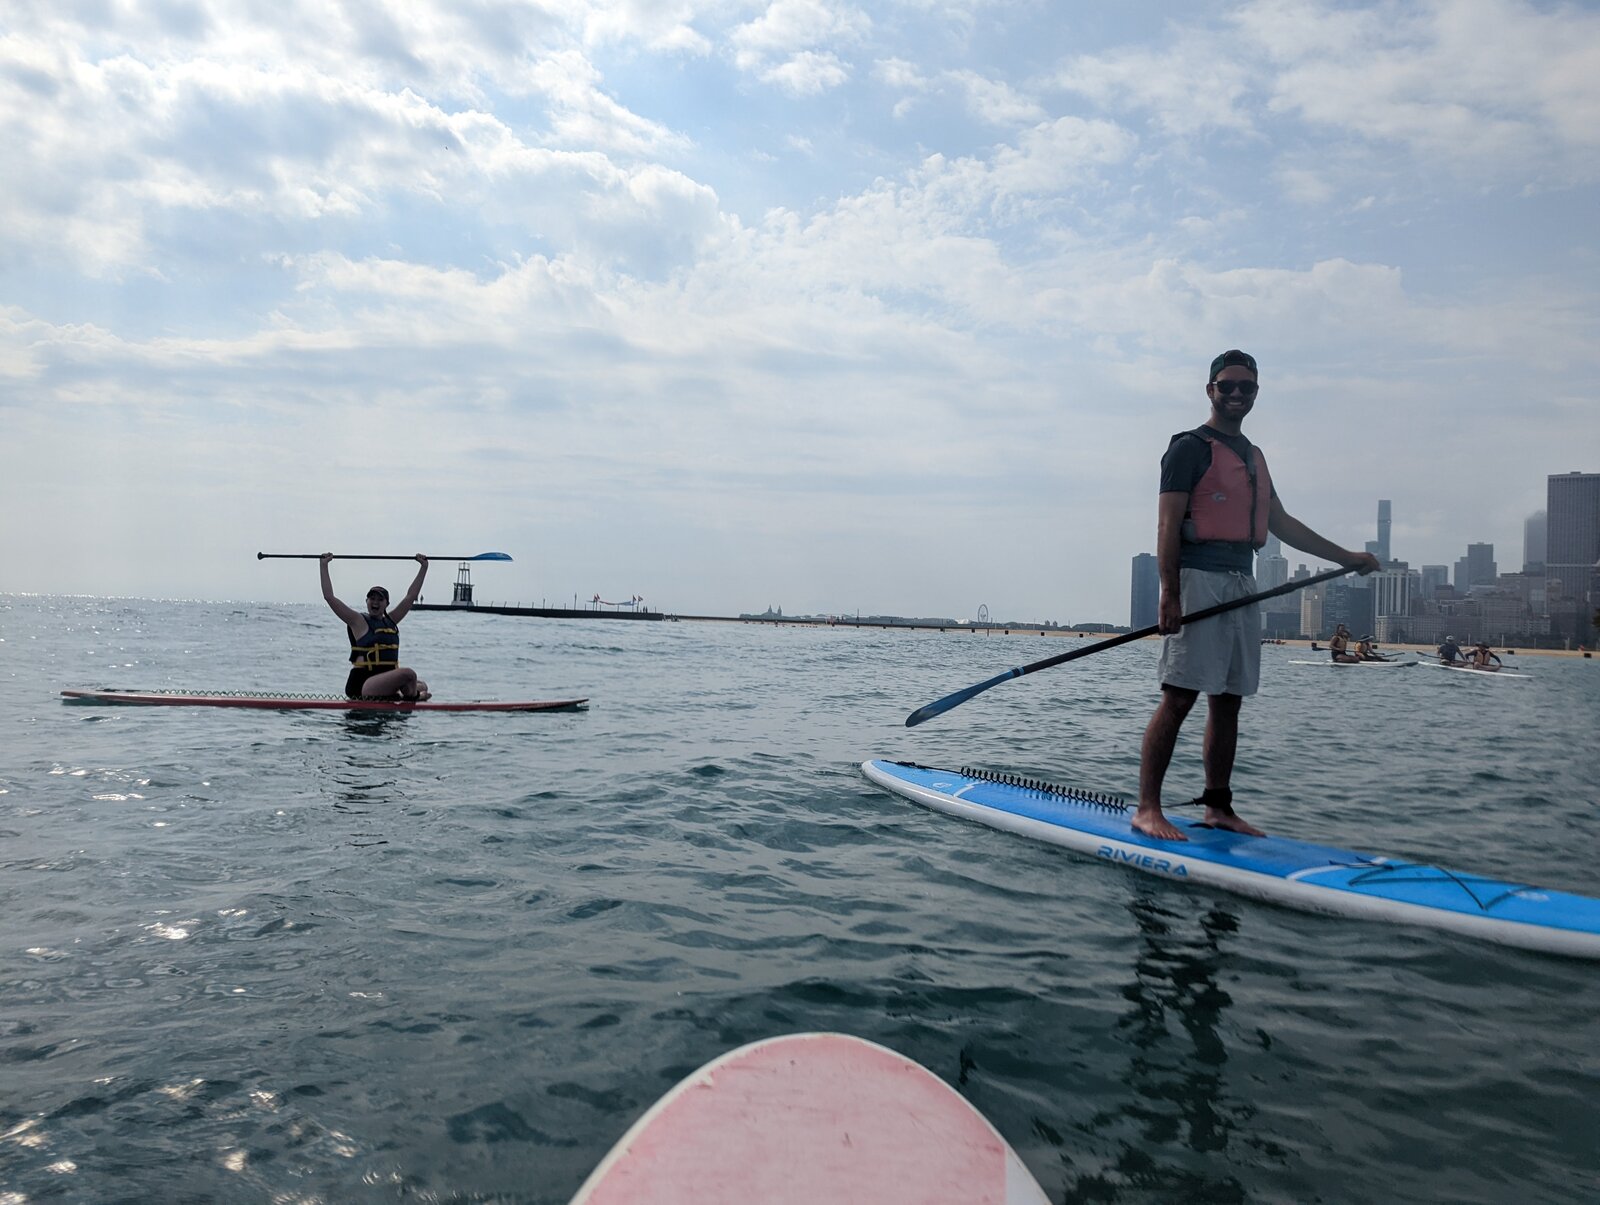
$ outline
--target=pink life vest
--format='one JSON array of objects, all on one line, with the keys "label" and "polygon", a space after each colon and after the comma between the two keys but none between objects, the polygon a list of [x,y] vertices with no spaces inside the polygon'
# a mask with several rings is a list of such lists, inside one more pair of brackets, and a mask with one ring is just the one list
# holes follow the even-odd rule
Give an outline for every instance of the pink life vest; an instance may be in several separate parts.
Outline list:
[{"label": "pink life vest", "polygon": [[1248,542],[1259,548],[1266,543],[1272,493],[1271,479],[1262,451],[1253,445],[1250,449],[1254,472],[1226,443],[1205,434],[1203,428],[1192,433],[1206,439],[1212,450],[1211,463],[1190,494],[1189,507],[1182,530],[1183,538],[1192,542]]}]

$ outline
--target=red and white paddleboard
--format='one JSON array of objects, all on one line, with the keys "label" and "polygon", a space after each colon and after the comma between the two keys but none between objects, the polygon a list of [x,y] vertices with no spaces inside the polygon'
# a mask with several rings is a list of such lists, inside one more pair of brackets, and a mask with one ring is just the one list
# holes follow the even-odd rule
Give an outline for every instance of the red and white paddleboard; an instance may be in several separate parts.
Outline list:
[{"label": "red and white paddleboard", "polygon": [[450,712],[507,711],[521,712],[578,709],[588,702],[585,698],[514,702],[482,701],[409,703],[397,700],[361,699],[333,696],[237,692],[215,693],[177,691],[63,690],[62,694],[67,701],[76,703],[249,708],[272,710],[328,710],[393,712],[438,711]]},{"label": "red and white paddleboard", "polygon": [[996,1129],[953,1089],[917,1063],[873,1042],[837,1033],[806,1033],[766,1039],[734,1050],[705,1065],[669,1091],[625,1133],[572,1199],[571,1205],[981,1205],[1048,1205],[1044,1192]]}]

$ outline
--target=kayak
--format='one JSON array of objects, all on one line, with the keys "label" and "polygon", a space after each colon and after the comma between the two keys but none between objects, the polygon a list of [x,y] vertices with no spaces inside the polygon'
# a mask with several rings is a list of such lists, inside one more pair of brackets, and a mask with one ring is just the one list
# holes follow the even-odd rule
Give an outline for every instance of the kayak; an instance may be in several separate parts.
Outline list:
[{"label": "kayak", "polygon": [[617,1142],[571,1200],[571,1205],[816,1205],[835,1202],[870,1202],[874,1205],[1049,1205],[1046,1194],[1002,1136],[960,1093],[916,1062],[876,1043],[840,1033],[800,1033],[765,1039],[728,1052],[694,1071],[651,1106]]},{"label": "kayak", "polygon": [[1287,663],[1292,665],[1343,668],[1366,667],[1370,668],[1387,667],[1391,668],[1411,666],[1418,663],[1414,661],[1371,661],[1337,662],[1330,660],[1317,661],[1291,659]]},{"label": "kayak", "polygon": [[64,700],[71,703],[158,706],[186,706],[248,708],[271,710],[328,710],[408,713],[417,711],[474,712],[480,711],[521,712],[581,709],[589,700],[582,698],[511,702],[489,701],[439,702],[406,702],[397,700],[353,699],[344,696],[242,692],[134,691],[108,690],[62,690]]},{"label": "kayak", "polygon": [[1209,828],[1193,818],[1168,817],[1188,838],[1187,842],[1158,841],[1130,827],[1131,808],[1119,799],[1015,776],[932,768],[904,762],[876,760],[863,763],[862,772],[879,787],[931,809],[1051,843],[1116,864],[1186,883],[1200,884],[1307,911],[1436,928],[1503,945],[1582,958],[1600,959],[1600,899],[1493,879],[1486,876],[1272,836],[1254,837]]},{"label": "kayak", "polygon": [[1457,664],[1449,664],[1437,661],[1425,660],[1417,663],[1427,666],[1460,673],[1467,673],[1482,677],[1528,678],[1532,675],[1502,669],[1498,670],[1484,670],[1472,666]]}]

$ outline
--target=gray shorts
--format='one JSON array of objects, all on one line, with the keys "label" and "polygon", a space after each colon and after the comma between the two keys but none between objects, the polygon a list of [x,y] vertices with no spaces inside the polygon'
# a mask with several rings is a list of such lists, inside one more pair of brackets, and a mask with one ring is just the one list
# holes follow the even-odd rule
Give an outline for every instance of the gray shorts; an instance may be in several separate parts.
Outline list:
[{"label": "gray shorts", "polygon": [[[1158,673],[1161,683],[1207,694],[1252,695],[1258,690],[1260,655],[1260,604],[1253,604],[1183,626],[1178,633],[1164,637]],[[1179,572],[1183,614],[1187,614],[1256,593],[1254,577],[1245,574],[1184,568]]]}]

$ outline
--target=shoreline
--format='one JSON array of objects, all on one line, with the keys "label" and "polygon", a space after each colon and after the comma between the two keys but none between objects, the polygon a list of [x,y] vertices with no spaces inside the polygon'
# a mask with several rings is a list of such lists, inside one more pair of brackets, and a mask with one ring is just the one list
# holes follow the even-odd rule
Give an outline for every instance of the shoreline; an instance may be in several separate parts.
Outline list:
[{"label": "shoreline", "polygon": [[[1111,639],[1126,633],[1088,631],[1070,627],[1045,628],[1016,625],[943,624],[922,622],[895,622],[876,620],[742,617],[738,616],[679,615],[667,613],[664,617],[670,621],[738,623],[757,626],[819,628],[864,628],[991,636],[1038,636],[1079,638],[1088,640]],[[1538,648],[1510,645],[1493,647],[1491,651],[1508,656],[1529,656],[1583,658],[1592,654],[1594,650]],[[1426,657],[1435,655],[1437,646],[1433,644],[1395,643],[1374,645],[1378,652],[1386,654],[1411,653]],[[1326,642],[1301,639],[1264,640],[1262,647],[1282,647],[1320,653],[1326,651]],[[1160,636],[1150,635],[1139,640],[1160,640]]]},{"label": "shoreline", "polygon": [[[1578,650],[1536,648],[1535,647],[1509,646],[1492,647],[1490,651],[1509,656],[1543,656],[1581,658],[1587,655]],[[1382,654],[1411,653],[1430,657],[1436,655],[1437,646],[1405,643],[1390,644],[1375,644],[1375,649]],[[1310,650],[1311,641],[1284,640],[1281,645],[1322,653],[1327,651],[1326,642],[1319,640],[1317,650]],[[1268,641],[1263,647],[1276,642]]]}]

